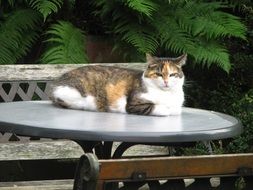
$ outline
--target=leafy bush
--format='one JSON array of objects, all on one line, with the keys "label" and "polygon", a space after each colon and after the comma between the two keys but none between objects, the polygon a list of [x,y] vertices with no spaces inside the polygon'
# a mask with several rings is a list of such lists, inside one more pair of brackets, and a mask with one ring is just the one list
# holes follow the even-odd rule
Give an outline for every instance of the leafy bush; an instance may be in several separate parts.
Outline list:
[{"label": "leafy bush", "polygon": [[[246,0],[242,1],[232,1],[233,11],[242,18],[248,29],[247,36],[247,41],[235,40],[228,41],[225,43],[231,54],[232,69],[229,75],[219,70],[213,66],[208,70],[194,67],[188,64],[185,70],[188,80],[185,91],[187,95],[186,100],[187,106],[202,108],[226,113],[234,116],[240,119],[244,127],[244,131],[243,134],[231,140],[223,140],[222,143],[213,142],[212,144],[216,152],[253,152],[253,71],[253,57],[252,53],[253,47],[253,2]],[[205,149],[198,146],[196,148],[184,150],[185,153],[191,154],[195,154],[197,150],[201,149],[203,153]]]},{"label": "leafy bush", "polygon": [[231,107],[230,113],[241,119],[242,122],[244,126],[244,131],[242,135],[230,143],[227,148],[229,152],[240,152],[253,151],[253,89],[248,92],[239,100],[233,103]]},{"label": "leafy bush", "polygon": [[[65,15],[70,15],[71,9],[68,13],[64,7],[67,5],[73,4],[73,0],[21,0],[19,1],[10,0],[6,1],[0,1],[1,12],[0,17],[0,64],[13,64],[19,62],[21,59],[30,54],[32,49],[37,48],[33,53],[38,55],[37,59],[40,60],[41,50],[45,50],[44,56],[41,58],[42,63],[83,63],[88,62],[84,47],[85,43],[84,32],[73,25],[69,22],[60,22],[57,18],[57,14],[60,15],[63,10]],[[45,49],[43,43],[40,41],[44,41],[45,33],[47,38],[46,41],[51,43]],[[65,16],[60,18],[64,18],[67,20],[71,20]],[[58,21],[58,24],[54,24]]]},{"label": "leafy bush", "polygon": [[[236,137],[232,140],[224,140],[221,147],[214,142],[213,145],[215,152],[246,152],[253,151],[253,87],[251,83],[249,83],[251,76],[247,74],[252,64],[253,59],[249,60],[250,64],[245,63],[243,67],[242,64],[237,64],[238,67],[234,67],[229,75],[221,72],[216,68],[212,68],[209,70],[204,70],[188,67],[186,69],[186,75],[188,75],[188,82],[186,82],[185,92],[187,96],[186,97],[186,106],[201,108],[220,112],[228,114],[236,117],[240,119],[244,127],[244,131],[242,135]],[[188,153],[194,154],[198,150],[202,148],[197,147],[193,149],[185,149],[185,153],[190,154]],[[201,152],[205,152],[204,148]]]},{"label": "leafy bush", "polygon": [[4,22],[0,22],[0,64],[6,64],[15,63],[27,53],[35,42],[39,37],[40,26],[42,19],[39,13],[33,10],[29,9],[17,9],[19,10],[11,11],[8,15],[4,15]]},{"label": "leafy bush", "polygon": [[230,69],[229,54],[221,39],[226,39],[230,37],[237,37],[245,40],[246,27],[240,22],[239,18],[228,13],[222,11],[226,6],[218,2],[192,1],[186,1],[182,0],[176,1],[150,0],[146,1],[140,0],[128,0],[122,1],[114,0],[110,1],[104,0],[93,1],[97,8],[97,14],[101,17],[103,21],[109,28],[108,32],[114,35],[116,40],[138,50],[137,53],[143,54],[148,52],[154,54],[162,49],[167,52],[179,53],[186,52],[194,58],[197,63],[209,66],[214,63],[228,72]]},{"label": "leafy bush", "polygon": [[43,54],[41,59],[42,63],[49,63],[53,64],[62,63],[83,63],[87,62],[88,59],[85,53],[85,43],[84,41],[85,37],[82,31],[79,29],[73,26],[71,23],[63,21],[59,21],[59,23],[55,24],[54,23],[46,33],[48,35],[50,35],[50,38],[46,41],[52,46]]},{"label": "leafy bush", "polygon": [[[19,1],[9,0],[7,1],[0,1],[0,5],[3,13],[0,17],[0,42],[4,41],[0,48],[0,64],[10,64],[18,62],[19,59],[29,53],[32,48],[39,43],[36,54],[41,55],[41,50],[45,50],[44,55],[41,59],[42,63],[76,63],[88,61],[80,44],[84,40],[78,41],[84,36],[84,32],[99,30],[103,35],[110,34],[115,40],[115,50],[118,47],[124,47],[122,51],[130,53],[131,57],[144,57],[145,53],[149,53],[158,54],[162,52],[179,54],[183,52],[189,54],[198,64],[209,66],[213,64],[217,65],[228,72],[231,66],[227,49],[223,44],[223,39],[230,39],[234,37],[246,40],[245,34],[246,29],[238,17],[224,11],[227,6],[219,2],[197,1],[189,1],[181,0],[177,1],[153,0],[96,0],[88,2],[77,0],[21,0]],[[67,57],[58,51],[70,49],[69,43],[76,44],[76,51],[69,51]],[[51,35],[46,35],[46,40],[52,42],[49,46],[40,45],[40,41],[45,39],[44,34],[52,34],[52,31],[58,31]],[[13,19],[22,9],[29,10],[24,12],[17,19]],[[68,38],[71,33],[78,36]],[[90,22],[98,22],[98,24],[87,24]],[[93,26],[93,29],[88,29],[87,26]],[[62,41],[55,43],[56,38]],[[61,19],[66,22],[58,23]],[[10,38],[6,37],[10,32]],[[74,26],[77,26],[83,30],[78,29]],[[87,20],[93,17],[92,21]],[[17,24],[17,21],[23,25]],[[20,36],[26,36],[21,39]],[[83,7],[84,4],[88,6]]]}]

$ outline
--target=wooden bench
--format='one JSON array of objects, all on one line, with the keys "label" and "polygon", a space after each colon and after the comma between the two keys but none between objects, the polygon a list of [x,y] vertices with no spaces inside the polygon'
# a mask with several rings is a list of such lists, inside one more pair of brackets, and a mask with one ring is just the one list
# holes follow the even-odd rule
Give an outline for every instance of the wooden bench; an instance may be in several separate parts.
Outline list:
[{"label": "wooden bench", "polygon": [[[99,160],[92,155],[88,154],[83,156],[79,165],[81,169],[83,164],[87,164],[87,158],[91,167],[95,166],[93,175],[87,177],[85,182],[82,176],[76,176],[77,180],[75,186],[86,186],[93,190],[93,184],[98,184],[98,189],[102,189],[104,182],[128,181],[136,181],[140,182],[147,180],[157,183],[157,180],[183,178],[205,178],[209,180],[210,177],[222,177],[220,188],[233,189],[235,180],[240,176],[248,176],[244,178],[247,189],[253,189],[252,183],[253,167],[253,154],[214,155],[208,156],[178,157],[135,158],[127,159]],[[0,68],[0,102],[22,101],[35,100],[48,100],[48,86],[53,79],[65,72],[84,65],[2,65]],[[74,179],[74,170],[77,165],[78,157],[82,154],[81,150],[74,154],[61,155],[54,158],[42,157],[21,158],[17,157],[7,160],[8,155],[0,160],[0,181],[11,181],[11,176],[14,181],[65,179]],[[11,141],[34,144],[33,140],[37,140],[36,142],[38,147],[48,147],[47,142],[54,147],[58,143],[67,143],[62,148],[68,147],[70,142],[41,139],[38,141],[39,137],[21,137],[14,134],[0,134],[0,142],[5,143]],[[115,65],[122,67],[143,69],[145,65],[141,63],[133,63],[129,64],[123,63]],[[28,168],[16,170],[20,164]],[[69,171],[68,175],[62,175],[63,171]],[[71,152],[79,146],[74,144]],[[10,182],[1,184],[3,189],[4,184],[10,186]],[[42,175],[34,175],[39,172]],[[181,189],[185,188],[181,185],[179,185]],[[201,189],[205,188],[202,183]],[[4,180],[4,176],[9,179]],[[199,185],[195,182],[195,187]],[[154,183],[149,182],[150,186]],[[116,64],[107,64],[111,66]],[[13,178],[13,174],[17,175]],[[164,187],[168,188],[164,183]]]},{"label": "wooden bench", "polygon": [[[90,190],[95,189],[100,190],[104,189],[106,182],[140,182],[147,181],[151,189],[155,186],[156,183],[161,183],[156,180],[165,180],[169,179],[175,182],[174,179],[196,178],[223,177],[235,177],[246,176],[247,185],[244,189],[252,189],[253,185],[252,181],[253,169],[252,171],[253,161],[253,154],[238,154],[216,155],[192,156],[170,157],[140,158],[123,159],[103,160],[98,160],[94,154],[85,154],[80,159],[78,167],[80,171],[80,175],[76,177],[74,187],[77,190],[85,189]],[[171,181],[166,181],[168,182],[159,187],[163,189],[185,189],[185,184],[170,184]],[[202,180],[199,187],[195,185],[194,189],[205,189],[209,188],[205,180]],[[228,183],[219,188],[222,189],[236,189],[236,187]],[[133,188],[133,186],[129,186],[129,190]]]}]

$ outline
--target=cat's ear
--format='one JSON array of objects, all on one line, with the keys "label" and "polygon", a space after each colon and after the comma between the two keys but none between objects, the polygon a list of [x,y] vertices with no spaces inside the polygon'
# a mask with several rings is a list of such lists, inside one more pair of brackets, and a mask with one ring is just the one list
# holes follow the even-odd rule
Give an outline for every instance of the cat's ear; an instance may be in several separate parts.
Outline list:
[{"label": "cat's ear", "polygon": [[153,64],[156,62],[155,57],[152,56],[148,53],[146,53],[146,61],[148,65]]},{"label": "cat's ear", "polygon": [[187,56],[187,54],[184,54],[182,55],[177,58],[176,57],[175,64],[179,67],[181,67],[186,64]]}]

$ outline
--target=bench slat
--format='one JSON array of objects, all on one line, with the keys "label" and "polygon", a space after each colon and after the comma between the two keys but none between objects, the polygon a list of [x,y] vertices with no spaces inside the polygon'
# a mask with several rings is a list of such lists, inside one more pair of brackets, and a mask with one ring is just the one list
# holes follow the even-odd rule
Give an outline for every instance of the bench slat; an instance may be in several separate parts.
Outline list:
[{"label": "bench slat", "polygon": [[149,158],[126,159],[108,160],[99,160],[100,166],[99,179],[102,180],[118,181],[123,180],[127,180],[131,179],[134,173],[145,173],[146,179],[159,179],[176,178],[174,177],[181,178],[204,177],[211,176],[237,176],[239,168],[243,167],[251,168],[253,173],[253,153],[249,154],[236,154],[218,155],[196,156],[169,157]]},{"label": "bench slat", "polygon": [[[53,65],[49,64],[48,65],[44,64],[45,65],[35,64],[29,64],[25,65],[0,65],[0,81],[24,81],[45,80],[52,80],[57,77],[66,72],[82,66],[92,65],[90,64],[57,64]],[[146,67],[146,63],[105,63],[103,64],[98,64],[100,65],[115,66],[127,68],[138,69],[143,69]],[[91,64],[94,65],[99,65],[97,64]]]},{"label": "bench slat", "polygon": [[73,180],[47,180],[43,181],[32,181],[14,182],[0,182],[0,190],[72,190],[73,188]]}]

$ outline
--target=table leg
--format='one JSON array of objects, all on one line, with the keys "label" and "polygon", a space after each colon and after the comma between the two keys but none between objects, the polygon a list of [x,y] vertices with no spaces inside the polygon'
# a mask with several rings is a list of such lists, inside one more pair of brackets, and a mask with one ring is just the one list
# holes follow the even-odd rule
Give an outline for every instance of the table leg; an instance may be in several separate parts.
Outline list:
[{"label": "table leg", "polygon": [[137,143],[124,143],[124,142],[120,144],[114,152],[112,158],[121,158],[125,151],[129,148],[135,145],[137,145]]},{"label": "table leg", "polygon": [[93,148],[98,145],[99,145],[100,142],[98,141],[84,141],[72,140],[75,142],[82,148],[85,153],[91,153],[93,152]]},{"label": "table leg", "polygon": [[112,157],[111,153],[112,155],[112,150],[113,142],[107,141],[105,142],[103,142],[103,157],[102,155],[103,159],[110,159]]},{"label": "table leg", "polygon": [[92,141],[77,141],[75,140],[76,143],[81,146],[81,147],[85,153],[93,153],[93,149],[98,158],[103,159],[107,159],[111,158],[111,155],[113,142]]}]

